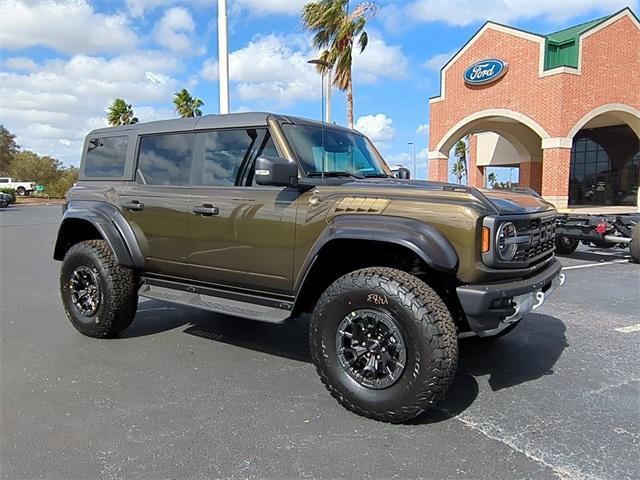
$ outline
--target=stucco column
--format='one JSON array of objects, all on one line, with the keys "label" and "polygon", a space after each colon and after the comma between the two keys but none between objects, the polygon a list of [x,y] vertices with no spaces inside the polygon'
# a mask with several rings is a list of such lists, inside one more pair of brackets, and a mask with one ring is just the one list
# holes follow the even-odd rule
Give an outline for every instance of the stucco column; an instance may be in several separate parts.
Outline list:
[{"label": "stucco column", "polygon": [[571,152],[571,148],[545,148],[543,151],[542,174],[542,189],[541,193],[544,199],[552,203],[558,208],[566,208],[568,204],[569,184],[569,176]]},{"label": "stucco column", "polygon": [[440,152],[434,151],[430,151],[428,155],[429,164],[428,179],[433,181],[446,182],[448,181],[448,157]]}]

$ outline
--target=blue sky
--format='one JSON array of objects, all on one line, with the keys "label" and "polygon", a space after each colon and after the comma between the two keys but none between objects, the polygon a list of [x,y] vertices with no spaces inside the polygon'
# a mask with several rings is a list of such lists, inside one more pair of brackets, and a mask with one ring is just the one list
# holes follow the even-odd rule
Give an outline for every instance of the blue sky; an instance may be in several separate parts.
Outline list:
[{"label": "blue sky", "polygon": [[[141,0],[27,0],[0,0],[0,32],[0,122],[18,135],[18,142],[25,148],[54,156],[73,166],[78,164],[82,139],[90,129],[105,125],[105,110],[113,98],[122,97],[132,104],[141,122],[174,117],[171,100],[174,92],[184,87],[205,102],[203,113],[218,112],[216,0]],[[439,92],[439,69],[449,57],[467,41],[487,19],[545,34],[631,6],[637,12],[638,0],[422,0],[400,1],[378,0],[380,9],[367,26],[371,42],[364,54],[354,59],[355,109],[356,126],[374,140],[390,164],[411,164],[409,142],[415,142],[419,161],[419,178],[425,178],[428,135],[428,98]],[[320,118],[320,79],[305,61],[315,56],[298,17],[305,0],[228,0],[232,111],[263,110]],[[333,121],[346,124],[344,93],[333,91]]]}]

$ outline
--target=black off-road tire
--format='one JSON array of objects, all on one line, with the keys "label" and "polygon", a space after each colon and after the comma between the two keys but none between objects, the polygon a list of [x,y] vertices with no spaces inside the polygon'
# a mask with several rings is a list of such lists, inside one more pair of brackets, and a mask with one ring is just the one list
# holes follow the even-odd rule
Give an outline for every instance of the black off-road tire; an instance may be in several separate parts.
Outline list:
[{"label": "black off-road tire", "polygon": [[[457,331],[450,313],[440,296],[429,286],[419,279],[405,272],[389,268],[375,267],[355,271],[336,280],[323,294],[317,303],[310,322],[310,345],[312,358],[322,381],[330,393],[346,408],[359,415],[380,421],[395,423],[405,422],[419,415],[433,406],[444,397],[454,378],[458,360]],[[391,316],[396,322],[404,338],[406,347],[406,365],[398,379],[386,388],[374,389],[361,385],[348,375],[340,363],[337,352],[336,337],[339,325],[346,316],[358,309],[372,309]],[[372,303],[370,299],[376,299],[383,304]]]},{"label": "black off-road tire", "polygon": [[18,187],[16,190],[16,194],[20,196],[26,196],[27,194],[27,192],[25,188],[23,187]]},{"label": "black off-road tire", "polygon": [[575,251],[580,243],[579,240],[569,238],[562,235],[556,235],[555,240],[556,253],[564,255],[569,255]]},{"label": "black off-road tire", "polygon": [[640,224],[636,224],[632,231],[632,239],[629,245],[630,253],[633,263],[640,263]]},{"label": "black off-road tire", "polygon": [[[137,276],[133,270],[118,265],[110,248],[104,240],[88,240],[73,245],[67,252],[63,261],[60,276],[61,295],[66,313],[73,326],[80,332],[85,335],[96,338],[107,338],[116,336],[130,325],[136,313],[138,300],[138,281]],[[95,313],[89,316],[83,315],[72,299],[71,282],[74,271],[80,267],[88,267],[95,275],[99,288],[99,302]]]}]

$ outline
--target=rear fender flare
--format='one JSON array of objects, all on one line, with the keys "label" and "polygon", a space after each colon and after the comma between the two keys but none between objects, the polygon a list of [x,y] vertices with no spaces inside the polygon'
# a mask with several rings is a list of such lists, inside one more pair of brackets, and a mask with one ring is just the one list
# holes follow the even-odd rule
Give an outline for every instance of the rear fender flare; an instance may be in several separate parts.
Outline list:
[{"label": "rear fender flare", "polygon": [[128,267],[142,269],[144,265],[144,257],[137,242],[136,237],[131,227],[122,214],[116,207],[108,203],[93,201],[72,201],[68,205],[63,216],[58,232],[54,253],[54,259],[63,260],[66,241],[66,228],[72,220],[78,220],[84,221],[93,225],[107,243],[114,254],[118,264]]}]

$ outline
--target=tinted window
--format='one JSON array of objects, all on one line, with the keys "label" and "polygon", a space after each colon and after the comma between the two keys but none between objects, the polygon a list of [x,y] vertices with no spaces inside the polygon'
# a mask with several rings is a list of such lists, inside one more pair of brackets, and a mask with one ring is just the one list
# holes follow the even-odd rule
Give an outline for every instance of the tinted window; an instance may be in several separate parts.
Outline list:
[{"label": "tinted window", "polygon": [[190,170],[195,138],[195,134],[165,134],[142,137],[140,141],[137,178],[140,183],[151,185],[186,186],[190,184]]},{"label": "tinted window", "polygon": [[1,180],[0,178],[0,183],[9,183],[9,179],[7,178],[2,178]]},{"label": "tinted window", "polygon": [[122,177],[124,174],[126,154],[128,146],[128,136],[115,136],[113,137],[98,137],[89,139],[85,160],[84,175],[88,177]]},{"label": "tinted window", "polygon": [[259,156],[278,156],[277,151],[268,131],[264,129],[240,129],[238,130],[225,130],[205,133],[204,156],[202,170],[196,178],[196,184],[206,186],[224,186],[245,185],[252,182],[255,159]]}]

